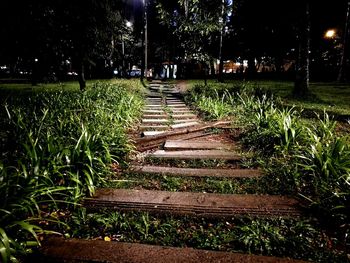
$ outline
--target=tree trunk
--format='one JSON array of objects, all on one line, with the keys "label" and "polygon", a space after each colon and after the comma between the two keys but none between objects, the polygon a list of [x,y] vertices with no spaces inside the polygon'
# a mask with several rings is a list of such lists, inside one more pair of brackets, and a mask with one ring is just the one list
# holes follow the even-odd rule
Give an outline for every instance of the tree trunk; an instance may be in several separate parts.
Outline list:
[{"label": "tree trunk", "polygon": [[307,94],[309,89],[309,70],[310,60],[309,56],[310,50],[310,31],[311,27],[310,18],[310,10],[309,1],[305,5],[305,10],[302,19],[302,23],[300,24],[298,40],[299,40],[298,55],[296,66],[296,75],[294,89],[294,94],[297,96],[303,96]]},{"label": "tree trunk", "polygon": [[204,83],[206,87],[207,85],[208,73],[209,69],[207,63],[205,61],[201,64],[203,65],[204,77]]},{"label": "tree trunk", "polygon": [[250,80],[251,79],[255,78],[256,74],[256,72],[255,57],[252,51],[250,49],[248,56],[248,61],[247,76]]},{"label": "tree trunk", "polygon": [[215,70],[214,59],[211,59],[210,62],[210,75],[215,75]]},{"label": "tree trunk", "polygon": [[350,1],[348,1],[347,8],[346,19],[345,23],[345,27],[343,39],[343,44],[341,53],[340,64],[339,72],[337,80],[339,82],[346,81],[348,76],[346,75],[348,63],[347,64],[348,50],[348,44],[350,32]]},{"label": "tree trunk", "polygon": [[85,69],[84,62],[82,59],[80,62],[78,73],[78,79],[80,87],[81,92],[82,91],[85,90],[86,86],[85,73]]},{"label": "tree trunk", "polygon": [[225,30],[225,2],[226,1],[222,0],[222,9],[221,13],[222,25],[220,35],[219,52],[219,69],[218,80],[219,82],[223,82],[223,57],[222,53],[223,45],[223,37]]}]

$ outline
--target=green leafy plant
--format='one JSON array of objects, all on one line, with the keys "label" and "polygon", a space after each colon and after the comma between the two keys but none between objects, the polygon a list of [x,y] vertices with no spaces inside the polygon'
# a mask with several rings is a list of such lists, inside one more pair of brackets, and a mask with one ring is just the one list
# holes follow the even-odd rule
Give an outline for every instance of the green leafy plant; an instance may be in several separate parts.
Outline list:
[{"label": "green leafy plant", "polygon": [[48,226],[60,224],[60,217],[52,218],[42,215],[50,215],[59,209],[76,208],[81,197],[93,194],[96,186],[104,183],[106,177],[110,172],[110,164],[124,162],[128,155],[133,149],[126,136],[126,130],[140,115],[140,109],[143,105],[141,92],[127,82],[122,82],[116,85],[105,82],[99,82],[84,92],[66,91],[62,90],[53,92],[49,91],[7,97],[1,101],[0,119],[0,134],[4,135],[0,142],[1,151],[0,162],[0,193],[2,197],[0,204],[1,245],[0,250],[3,261],[15,260],[16,254],[25,252],[28,244],[37,245],[38,241],[37,234],[51,233],[44,227],[39,225],[39,221],[50,222]]}]

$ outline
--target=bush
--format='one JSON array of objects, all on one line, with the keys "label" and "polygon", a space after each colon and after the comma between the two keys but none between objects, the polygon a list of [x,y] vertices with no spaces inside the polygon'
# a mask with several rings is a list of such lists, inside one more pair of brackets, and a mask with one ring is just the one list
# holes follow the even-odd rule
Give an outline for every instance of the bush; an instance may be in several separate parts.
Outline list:
[{"label": "bush", "polygon": [[139,116],[143,101],[141,95],[126,84],[116,85],[105,83],[96,83],[94,87],[84,92],[48,92],[7,97],[3,104],[3,109],[0,113],[1,121],[1,132],[3,138],[0,142],[1,151],[0,170],[0,226],[0,251],[3,262],[11,260],[15,252],[25,252],[28,244],[35,245],[39,242],[37,235],[46,232],[39,224],[49,225],[60,220],[55,211],[74,206],[83,195],[93,195],[96,186],[102,183],[109,172],[109,165],[113,162],[122,162],[133,148],[126,136],[126,130]]}]

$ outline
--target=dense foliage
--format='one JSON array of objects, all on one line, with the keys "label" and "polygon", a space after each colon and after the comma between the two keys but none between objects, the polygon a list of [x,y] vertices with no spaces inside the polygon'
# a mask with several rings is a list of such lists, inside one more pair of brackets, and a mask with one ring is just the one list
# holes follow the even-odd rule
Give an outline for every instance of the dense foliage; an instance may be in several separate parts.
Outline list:
[{"label": "dense foliage", "polygon": [[[255,89],[243,82],[241,86],[229,87],[220,90],[212,87],[198,86],[193,88],[188,98],[192,100],[199,109],[203,110],[203,103],[206,109],[224,107],[229,112],[235,112],[235,125],[239,125],[244,127],[242,138],[245,145],[256,152],[275,183],[282,184],[286,192],[295,194],[302,198],[309,206],[311,211],[338,240],[345,246],[349,245],[350,226],[349,222],[350,200],[350,147],[348,138],[335,134],[336,123],[325,113],[321,116],[315,114],[316,121],[312,122],[306,122],[300,116],[300,111],[292,108],[283,108],[277,99],[260,89]],[[212,118],[224,117],[208,109],[206,113]]]},{"label": "dense foliage", "polygon": [[93,194],[96,185],[102,184],[110,169],[110,164],[123,162],[127,155],[133,148],[126,136],[126,130],[140,114],[140,108],[143,104],[141,94],[138,88],[133,88],[126,82],[115,85],[104,83],[98,83],[83,93],[79,92],[67,91],[32,93],[17,94],[9,93],[2,102],[1,115],[1,123],[0,196],[0,251],[3,263],[13,258],[14,252],[25,252],[26,248],[37,245],[39,241],[38,234],[44,233],[53,224],[59,223],[59,215],[65,213],[61,210],[69,207],[74,208],[81,197]]}]

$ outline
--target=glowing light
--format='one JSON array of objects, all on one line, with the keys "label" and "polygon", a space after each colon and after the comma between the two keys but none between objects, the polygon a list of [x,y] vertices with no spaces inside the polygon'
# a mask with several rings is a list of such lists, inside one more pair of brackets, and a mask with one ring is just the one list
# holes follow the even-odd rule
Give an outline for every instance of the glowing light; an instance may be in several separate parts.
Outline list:
[{"label": "glowing light", "polygon": [[326,38],[334,38],[336,35],[336,31],[333,29],[329,29],[331,30],[327,30],[324,36]]},{"label": "glowing light", "polygon": [[132,27],[133,24],[129,21],[127,21],[126,24],[127,27]]}]

